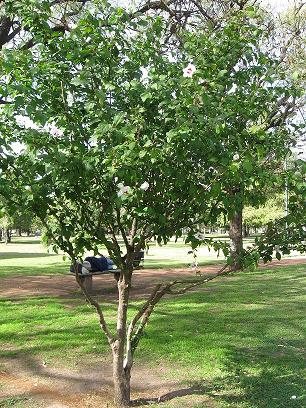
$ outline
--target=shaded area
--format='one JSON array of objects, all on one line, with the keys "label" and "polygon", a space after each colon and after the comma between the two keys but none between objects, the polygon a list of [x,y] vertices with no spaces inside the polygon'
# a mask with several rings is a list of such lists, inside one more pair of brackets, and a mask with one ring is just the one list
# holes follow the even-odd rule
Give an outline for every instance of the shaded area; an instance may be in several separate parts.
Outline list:
[{"label": "shaded area", "polygon": [[11,252],[1,253],[0,251],[0,260],[12,259],[29,258],[45,257],[49,257],[58,256],[57,254],[43,253],[33,253],[15,252]]},{"label": "shaded area", "polygon": [[[41,240],[39,239],[30,239],[26,237],[12,237],[12,241],[11,242],[7,244],[7,246],[14,245],[18,244],[16,245],[22,244],[20,245],[29,244],[40,244],[41,242]],[[3,243],[5,242],[0,242]]]},{"label": "shaded area", "polygon": [[[141,358],[153,360],[166,361],[174,367],[179,364],[181,373],[180,378],[185,378],[188,386],[169,394],[159,397],[159,401],[174,399],[184,395],[205,395],[215,401],[218,406],[258,408],[301,407],[306,406],[305,393],[305,318],[305,292],[302,283],[305,278],[305,266],[291,267],[269,270],[265,273],[258,271],[254,274],[247,273],[244,278],[242,273],[223,282],[210,284],[210,290],[204,293],[200,291],[191,293],[174,301],[169,300],[166,307],[159,307],[161,314],[155,314],[141,344]],[[135,401],[134,404],[151,404],[151,399]]]},{"label": "shaded area", "polygon": [[[20,284],[24,277],[36,276],[63,274],[68,272],[70,264],[61,262],[56,262],[51,264],[38,265],[32,266],[34,265],[27,265],[6,266],[0,266],[0,277],[3,278],[15,279],[17,276],[17,280]],[[15,286],[18,287],[18,285]]]},{"label": "shaded area", "polygon": [[[144,264],[145,268],[150,269],[158,269],[165,268],[166,264],[167,265],[166,267],[177,268],[183,268],[187,269],[190,268],[188,261],[182,262],[184,261],[170,260],[167,258],[152,259],[148,259],[144,258]],[[220,260],[208,260],[203,262],[203,261],[198,263],[198,266],[201,267],[220,264],[223,260],[218,259]]]},{"label": "shaded area", "polygon": [[[225,363],[227,374],[223,377],[215,378],[211,381],[206,379],[191,382],[189,386],[172,391],[154,398],[139,398],[132,401],[132,406],[140,406],[149,405],[154,407],[163,402],[175,399],[180,407],[180,401],[181,397],[199,395],[205,396],[216,403],[212,406],[263,408],[304,408],[306,403],[305,388],[305,377],[303,377],[303,366],[296,361],[305,355],[304,350],[296,347],[300,352],[296,355],[286,352],[274,355],[273,348],[268,346],[257,349],[243,349],[235,348],[228,350]],[[174,401],[173,407],[177,406]],[[299,342],[296,346],[300,346]]]},{"label": "shaded area", "polygon": [[187,396],[196,395],[203,395],[208,394],[212,387],[208,387],[203,384],[196,384],[189,387],[179,389],[163,394],[158,397],[146,398],[138,398],[131,401],[131,406],[142,407],[140,406],[151,405],[151,407],[153,403],[157,403],[157,404],[173,400],[173,399],[180,398]]}]

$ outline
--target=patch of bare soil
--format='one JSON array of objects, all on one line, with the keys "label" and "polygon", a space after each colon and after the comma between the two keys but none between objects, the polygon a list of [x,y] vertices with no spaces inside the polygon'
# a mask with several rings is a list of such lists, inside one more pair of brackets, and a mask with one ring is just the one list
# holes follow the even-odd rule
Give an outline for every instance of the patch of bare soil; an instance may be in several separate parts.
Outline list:
[{"label": "patch of bare soil", "polygon": [[[83,364],[76,369],[56,369],[52,367],[43,367],[38,360],[31,357],[29,358],[18,358],[8,361],[2,364],[3,369],[0,373],[0,403],[11,398],[19,398],[24,401],[22,406],[29,408],[75,408],[79,407],[92,408],[96,407],[107,408],[113,408],[112,374],[110,362],[92,362],[90,366]],[[160,366],[154,369],[143,367],[136,367],[133,373],[132,384],[134,406],[142,407],[154,402],[162,402],[184,397],[194,395],[197,400],[209,400],[205,395],[197,395],[204,391],[194,388],[182,388],[177,381],[170,381],[165,379],[166,369]],[[187,407],[192,406],[182,401],[183,405],[173,405]]]},{"label": "patch of bare soil", "polygon": [[[41,296],[46,297],[51,296],[63,298],[71,298],[77,295],[79,289],[72,273],[65,275],[20,276],[5,277],[1,279],[0,297],[13,299],[17,299],[34,296]],[[161,281],[194,276],[194,272],[190,269],[165,268],[154,270],[147,269],[137,270],[133,273],[133,286],[131,292],[131,297],[135,299],[140,299],[149,295],[156,284]],[[115,281],[113,275],[99,275],[93,277],[93,294],[102,296],[104,300],[114,300],[117,290]],[[294,258],[275,261],[265,265],[260,265],[260,268],[272,268],[282,266],[291,265],[306,264],[306,258]],[[216,273],[223,265],[210,265],[199,269],[202,275]]]}]

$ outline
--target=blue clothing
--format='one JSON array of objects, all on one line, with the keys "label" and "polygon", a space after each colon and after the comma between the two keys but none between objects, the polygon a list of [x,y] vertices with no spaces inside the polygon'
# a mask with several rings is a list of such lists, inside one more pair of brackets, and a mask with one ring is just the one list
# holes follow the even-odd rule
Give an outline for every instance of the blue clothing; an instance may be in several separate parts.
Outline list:
[{"label": "blue clothing", "polygon": [[108,258],[104,257],[97,258],[95,257],[87,257],[86,256],[85,261],[88,261],[91,265],[91,270],[94,271],[102,271],[107,270],[109,269]]}]

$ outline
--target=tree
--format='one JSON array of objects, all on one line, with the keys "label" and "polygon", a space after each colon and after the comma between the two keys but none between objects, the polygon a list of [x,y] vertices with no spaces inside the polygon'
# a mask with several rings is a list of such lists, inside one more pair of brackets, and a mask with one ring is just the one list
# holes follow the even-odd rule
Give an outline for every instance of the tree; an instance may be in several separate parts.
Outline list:
[{"label": "tree", "polygon": [[[254,6],[259,1],[226,1],[220,0],[216,1],[204,0],[178,0],[160,1],[142,1],[138,11],[144,12],[149,11],[166,15],[168,19],[168,26],[167,41],[171,44],[168,46],[180,48],[183,44],[180,33],[183,28],[187,28],[189,31],[202,30],[208,35],[213,35],[222,28],[224,23],[240,10],[244,10],[251,15],[254,11]],[[262,16],[261,27],[266,30],[267,36],[261,38],[261,46],[269,50],[270,55],[277,55],[280,66],[288,76],[293,75],[296,80],[302,78],[299,65],[305,58],[305,50],[303,46],[303,33],[305,33],[305,10],[303,2],[298,3],[283,16],[275,16],[267,12],[264,8],[258,9]],[[266,187],[272,189],[275,182],[276,163],[278,159],[278,166],[283,165],[285,158],[284,153],[277,156],[266,155],[264,171],[267,175],[270,170],[271,178],[266,177],[267,186],[263,189],[258,186],[259,194],[254,194],[253,191],[248,191],[248,186],[243,183],[243,178],[227,189],[226,193],[232,196],[235,203],[235,208],[229,211],[227,215],[229,226],[229,233],[231,245],[231,256],[236,269],[241,268],[242,264],[239,259],[243,257],[242,227],[243,223],[242,215],[244,206],[257,206],[264,203],[267,199],[264,193]],[[270,113],[270,120],[274,122],[273,127],[278,123],[282,126],[290,114],[299,115],[301,106],[304,102],[288,93],[287,97],[281,98]],[[254,159],[251,164],[255,171],[262,172],[262,159],[256,164]],[[233,132],[240,132],[244,122],[243,115],[238,127],[233,128]],[[255,138],[248,142],[257,144],[259,140]],[[262,143],[268,142],[262,135]],[[237,146],[237,154],[240,154],[240,146]],[[296,141],[298,140],[298,129],[296,129]],[[245,122],[245,131],[249,124]]]},{"label": "tree", "polygon": [[290,196],[288,206],[288,214],[284,217],[269,222],[267,226],[267,230],[266,234],[256,240],[256,244],[261,257],[267,262],[272,260],[274,251],[276,250],[276,258],[281,259],[282,254],[289,254],[293,249],[302,253],[306,252],[306,213],[305,200],[306,188],[305,184],[306,168],[306,163],[302,160],[296,160],[292,165],[291,171],[285,175],[290,191]]},{"label": "tree", "polygon": [[[96,309],[101,329],[105,334],[112,349],[115,397],[119,407],[130,403],[130,379],[135,351],[155,306],[165,294],[179,294],[211,280],[217,276],[160,283],[128,324],[127,315],[133,270],[133,258],[151,237],[156,236],[158,241],[166,243],[173,235],[180,236],[185,227],[189,230],[188,241],[194,249],[201,241],[194,236],[198,223],[211,224],[222,214],[234,212],[238,196],[223,193],[242,182],[245,189],[254,190],[266,183],[268,175],[264,171],[268,150],[271,158],[289,148],[290,129],[285,122],[275,124],[268,115],[282,97],[299,92],[292,81],[285,82],[276,69],[277,61],[257,46],[265,34],[258,26],[256,14],[239,12],[213,35],[184,33],[184,48],[175,54],[165,50],[163,41],[166,25],[161,18],[152,18],[139,15],[132,18],[123,10],[97,1],[81,15],[74,28],[67,32],[55,31],[40,19],[38,26],[29,21],[36,39],[35,46],[28,48],[3,50],[2,85],[12,101],[2,107],[1,133],[7,145],[1,154],[1,193],[8,201],[10,210],[15,211],[22,204],[42,220],[48,239],[54,246],[68,254],[75,266],[87,249],[97,253],[103,244],[121,270],[118,286],[117,330],[113,333],[105,320],[102,306],[85,289],[77,273],[76,279],[89,303]],[[17,155],[10,147],[12,141],[19,141],[26,147]],[[226,264],[216,276],[229,273]],[[259,160],[262,166],[260,172],[252,166]],[[117,234],[121,236],[125,246],[122,251]]]},{"label": "tree", "polygon": [[248,227],[253,227],[258,228],[266,226],[270,222],[284,217],[284,198],[282,195],[278,195],[268,199],[265,204],[256,208],[249,206],[244,208],[243,218],[244,220],[244,224]]},{"label": "tree", "polygon": [[23,231],[25,232],[29,235],[32,229],[35,224],[35,220],[32,214],[28,212],[21,211],[14,214],[12,221],[13,228],[18,231],[19,236],[21,236]]},{"label": "tree", "polygon": [[12,230],[11,232],[12,226],[12,219],[7,212],[0,208],[1,212],[0,213],[0,230],[1,228],[0,240],[4,239],[5,244],[7,244],[11,242]]}]

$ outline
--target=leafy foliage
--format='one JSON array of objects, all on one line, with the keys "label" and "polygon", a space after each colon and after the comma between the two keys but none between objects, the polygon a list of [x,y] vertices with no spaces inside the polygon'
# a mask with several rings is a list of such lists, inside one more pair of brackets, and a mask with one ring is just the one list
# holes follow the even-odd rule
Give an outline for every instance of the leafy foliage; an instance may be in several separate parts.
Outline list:
[{"label": "leafy foliage", "polygon": [[258,251],[266,262],[272,260],[274,250],[276,249],[276,258],[281,259],[282,254],[289,254],[292,250],[296,250],[302,253],[306,253],[306,209],[305,205],[306,189],[305,183],[306,167],[306,163],[300,160],[296,162],[295,169],[288,176],[288,184],[290,188],[291,195],[289,201],[289,212],[287,216],[268,224],[268,229],[265,235],[257,240]]},{"label": "leafy foliage", "polygon": [[[196,35],[185,33],[183,52],[170,54],[164,52],[163,43],[164,22],[159,18],[136,17],[132,19],[121,9],[100,2],[84,11],[74,28],[67,32],[53,32],[48,23],[49,11],[43,2],[38,25],[36,12],[27,14],[27,23],[37,35],[35,47],[16,51],[9,49],[3,51],[2,86],[13,101],[2,108],[1,132],[7,144],[1,160],[2,173],[1,194],[11,201],[11,210],[15,210],[21,201],[44,222],[49,240],[73,257],[81,256],[85,249],[96,251],[103,242],[118,265],[123,265],[123,259],[115,234],[121,233],[128,253],[141,248],[152,235],[166,243],[172,235],[181,235],[182,229],[188,227],[192,236],[196,223],[212,223],[222,214],[231,214],[240,202],[243,195],[258,203],[262,186],[275,181],[267,169],[287,153],[291,142],[290,130],[285,121],[277,122],[269,116],[283,97],[300,93],[292,81],[288,82],[278,70],[277,61],[260,49],[260,42],[265,35],[253,11],[250,19],[242,12],[224,24],[223,28],[211,35],[204,32]],[[191,78],[181,75],[189,60],[193,61],[196,71]],[[25,149],[19,154],[14,154],[9,147],[12,141],[20,141]],[[133,231],[129,240],[126,231]]]},{"label": "leafy foliage", "polygon": [[262,227],[267,225],[268,223],[277,219],[283,218],[284,214],[284,197],[278,194],[278,195],[268,199],[265,204],[260,206],[257,208],[249,206],[245,207],[243,211],[243,220],[244,224],[250,227]]}]

